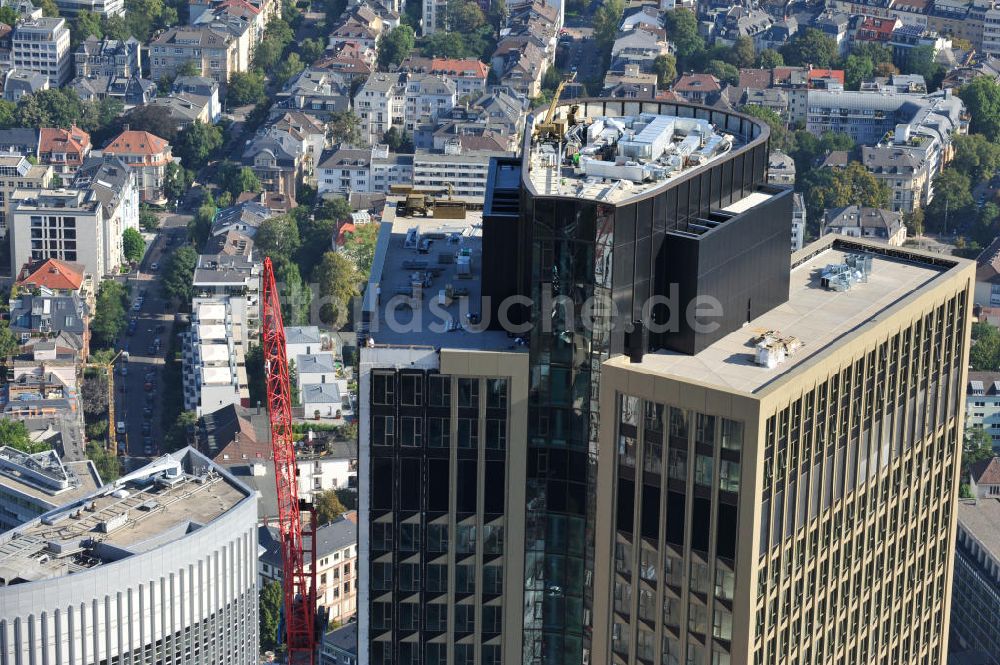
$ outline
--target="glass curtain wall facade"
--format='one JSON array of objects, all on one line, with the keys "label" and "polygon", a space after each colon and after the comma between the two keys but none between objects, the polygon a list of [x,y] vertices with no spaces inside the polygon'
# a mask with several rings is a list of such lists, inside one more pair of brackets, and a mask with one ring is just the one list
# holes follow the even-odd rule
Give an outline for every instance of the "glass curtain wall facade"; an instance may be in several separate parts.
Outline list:
[{"label": "glass curtain wall facade", "polygon": [[[747,117],[689,105],[588,100],[581,102],[581,115],[617,115],[647,112],[704,118],[741,138],[744,144],[724,157],[682,175],[658,189],[614,205],[591,200],[536,195],[526,175],[522,174],[521,213],[517,232],[509,232],[504,255],[530,257],[530,268],[512,288],[531,299],[530,369],[526,512],[523,663],[580,665],[590,642],[599,415],[598,402],[601,363],[625,352],[630,334],[640,334],[642,351],[669,347],[690,353],[787,299],[787,241],[791,216],[791,197],[769,191],[770,202],[754,209],[755,216],[725,213],[720,210],[766,187],[768,129]],[[728,305],[731,291],[740,293],[740,306],[725,308],[731,314],[713,334],[697,335],[681,322],[680,331],[648,336],[641,327],[631,330],[631,322],[643,319],[643,308],[652,295],[667,295],[676,284],[681,307],[701,293],[715,295]],[[696,222],[709,218],[719,226],[704,235]],[[651,320],[664,324],[671,312],[654,308]],[[530,131],[526,130],[525,155],[530,149]],[[498,250],[487,243],[487,255]],[[485,234],[492,236],[488,219]]]}]

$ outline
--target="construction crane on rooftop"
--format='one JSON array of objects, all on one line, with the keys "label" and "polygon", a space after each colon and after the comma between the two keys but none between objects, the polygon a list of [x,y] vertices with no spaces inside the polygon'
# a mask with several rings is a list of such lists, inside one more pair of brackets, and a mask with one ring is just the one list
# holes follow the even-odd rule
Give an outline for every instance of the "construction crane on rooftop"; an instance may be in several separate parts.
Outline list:
[{"label": "construction crane on rooftop", "polygon": [[[292,427],[291,392],[286,351],[286,341],[280,304],[271,259],[265,257],[262,274],[262,314],[261,329],[278,508],[278,524],[283,563],[284,629],[289,665],[316,665],[316,565],[311,565],[316,559],[315,537],[316,521],[313,505],[300,503],[298,496],[298,479]],[[307,561],[306,552],[311,555]]]},{"label": "construction crane on rooftop", "polygon": [[561,95],[567,84],[575,80],[575,72],[568,77],[562,80],[558,85],[552,96],[551,102],[543,119],[537,122],[534,127],[534,136],[535,140],[561,140],[569,124],[568,118],[555,119],[555,112],[560,100]]},{"label": "construction crane on rooftop", "polygon": [[115,408],[114,381],[114,363],[121,357],[127,360],[128,356],[128,352],[123,350],[114,355],[108,362],[98,362],[94,360],[84,363],[84,368],[95,369],[104,369],[107,373],[108,413],[108,449],[111,455],[117,455]]}]

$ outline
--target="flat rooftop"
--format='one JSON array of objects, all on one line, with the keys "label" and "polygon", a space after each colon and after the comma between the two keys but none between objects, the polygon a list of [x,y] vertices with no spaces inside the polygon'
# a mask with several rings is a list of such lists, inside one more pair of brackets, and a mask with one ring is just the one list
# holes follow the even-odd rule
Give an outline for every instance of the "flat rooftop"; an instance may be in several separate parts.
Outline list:
[{"label": "flat rooftop", "polygon": [[565,105],[560,107],[567,122],[571,119],[562,141],[540,139],[531,141],[528,159],[527,179],[539,195],[574,197],[600,201],[614,204],[662,187],[669,182],[720,159],[746,143],[743,139],[716,126],[704,119],[661,113],[642,112],[631,115],[587,115],[589,108],[586,104],[570,119]]},{"label": "flat rooftop", "polygon": [[378,345],[407,346],[426,346],[446,348],[495,350],[516,348],[514,341],[504,332],[481,330],[475,320],[489,314],[482,302],[482,211],[467,211],[464,219],[452,219],[397,215],[395,197],[387,202],[363,306],[364,312],[369,319],[368,336]]},{"label": "flat rooftop", "polygon": [[191,448],[156,459],[143,468],[18,528],[0,536],[0,587],[68,575],[127,558],[178,540],[188,533],[214,521],[249,496],[249,492]]},{"label": "flat rooftop", "polygon": [[93,492],[100,486],[100,477],[94,466],[89,460],[67,462],[61,461],[54,450],[30,455],[9,447],[0,447],[0,484],[16,492],[53,505],[59,505],[76,500]]},{"label": "flat rooftop", "polygon": [[[892,307],[942,275],[950,266],[922,260],[922,255],[900,250],[900,255],[912,256],[912,260],[883,254],[873,254],[872,268],[867,282],[856,283],[845,291],[831,291],[820,284],[821,272],[829,265],[844,263],[847,255],[861,251],[862,245],[853,246],[834,241],[825,249],[805,259],[791,269],[788,301],[722,338],[698,354],[693,356],[670,351],[648,352],[640,363],[631,363],[626,355],[612,359],[609,363],[688,381],[693,380],[711,387],[748,394],[756,393],[778,378],[788,374],[817,355],[827,353],[848,334],[863,325],[877,319]],[[801,347],[776,366],[769,368],[756,364],[754,337],[767,331],[772,331],[801,341]]]},{"label": "flat rooftop", "polygon": [[988,550],[996,560],[1000,560],[1000,498],[989,498],[973,500],[963,500],[958,503],[957,514],[960,527],[968,532]]}]

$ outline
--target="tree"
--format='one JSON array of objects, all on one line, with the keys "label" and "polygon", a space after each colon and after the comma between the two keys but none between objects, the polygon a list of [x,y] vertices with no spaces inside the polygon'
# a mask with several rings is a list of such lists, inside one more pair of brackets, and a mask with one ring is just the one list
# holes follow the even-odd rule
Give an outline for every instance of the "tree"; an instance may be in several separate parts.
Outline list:
[{"label": "tree", "polygon": [[326,45],[324,41],[320,39],[307,38],[300,43],[299,50],[302,60],[310,64],[322,57],[326,49]]},{"label": "tree", "polygon": [[400,25],[385,34],[378,42],[378,65],[380,70],[387,71],[397,66],[408,57],[415,44],[415,34],[413,28],[408,25]]},{"label": "tree", "polygon": [[302,280],[301,273],[298,266],[290,260],[282,258],[275,263],[275,276],[278,287],[281,291],[282,312],[286,325],[301,325],[306,323],[309,319],[310,306],[312,298],[312,293]]},{"label": "tree", "polygon": [[118,479],[121,474],[121,464],[119,459],[95,441],[89,441],[86,446],[86,457],[93,462],[103,483],[109,483]]},{"label": "tree", "polygon": [[989,140],[993,142],[1000,141],[1000,83],[991,77],[980,76],[959,90],[959,96],[966,106],[970,119],[970,132],[982,134]]},{"label": "tree", "polygon": [[318,285],[320,295],[323,301],[319,314],[321,320],[330,325],[336,325],[346,321],[349,306],[352,298],[358,294],[358,287],[361,277],[354,265],[344,254],[333,252],[328,252],[323,255],[322,259],[313,272],[312,278]]},{"label": "tree", "polygon": [[444,31],[439,31],[421,38],[419,43],[422,54],[426,57],[462,58],[467,56],[467,48],[463,37],[459,33]]},{"label": "tree", "polygon": [[961,463],[963,477],[968,473],[971,466],[979,462],[987,460],[994,456],[992,445],[992,439],[988,433],[981,427],[967,426],[965,430],[965,434],[963,442],[963,450]]},{"label": "tree", "polygon": [[969,176],[971,182],[981,182],[993,176],[1000,168],[1000,146],[980,134],[955,134],[952,140],[955,151],[955,156],[951,166]]},{"label": "tree", "polygon": [[924,234],[925,227],[924,210],[918,207],[913,210],[904,214],[904,223],[907,229],[908,235],[918,237]]},{"label": "tree", "polygon": [[668,39],[674,44],[679,63],[686,64],[688,60],[695,56],[705,49],[704,41],[698,31],[698,23],[694,13],[686,8],[680,8],[665,13],[664,20]]},{"label": "tree", "polygon": [[159,226],[159,218],[149,209],[144,208],[140,210],[139,217],[139,223],[143,230],[150,232],[155,232]]},{"label": "tree", "polygon": [[738,67],[752,67],[756,59],[756,50],[753,42],[751,38],[745,35],[740,35],[735,41],[732,48],[732,64]]},{"label": "tree", "polygon": [[379,233],[379,225],[372,223],[358,225],[354,231],[345,234],[344,243],[340,251],[351,260],[363,280],[367,280],[370,274],[374,256],[374,252]]},{"label": "tree", "polygon": [[449,30],[462,34],[470,34],[486,24],[486,18],[477,3],[466,0],[448,0],[446,12]]},{"label": "tree", "polygon": [[165,168],[164,185],[164,192],[168,199],[176,200],[180,200],[189,190],[194,177],[192,172],[184,168],[175,162],[169,162]]},{"label": "tree", "polygon": [[202,68],[200,63],[194,60],[188,60],[176,67],[175,74],[176,77],[187,76],[202,76]]},{"label": "tree", "polygon": [[848,55],[844,62],[845,82],[846,88],[850,90],[859,90],[862,82],[872,77],[874,72],[874,65],[872,61],[868,56],[853,54]]},{"label": "tree", "polygon": [[255,71],[234,73],[230,80],[226,96],[226,103],[229,108],[259,103],[266,98],[264,79],[260,73]]},{"label": "tree", "polygon": [[264,38],[257,46],[254,52],[253,59],[253,66],[264,71],[270,71],[281,59],[284,49],[284,45],[276,39],[268,38]]},{"label": "tree", "polygon": [[17,103],[17,117],[22,126],[42,126],[67,128],[79,122],[84,114],[84,106],[75,90],[68,88],[52,88],[25,95]]},{"label": "tree", "polygon": [[876,208],[887,208],[889,204],[889,188],[868,172],[860,162],[850,161],[845,169],[813,169],[804,179],[806,190],[807,219],[816,220],[817,225],[822,219],[826,210],[851,205]]},{"label": "tree", "polygon": [[926,219],[929,227],[937,231],[947,233],[949,228],[954,231],[959,221],[971,217],[974,206],[969,177],[957,169],[948,167],[934,178],[934,198],[925,210]]},{"label": "tree", "polygon": [[822,68],[829,67],[838,59],[839,49],[834,39],[817,29],[813,28],[807,28],[803,31],[798,31],[794,37],[781,47],[781,53],[786,64],[794,66],[804,66],[811,65]]},{"label": "tree", "polygon": [[255,172],[249,167],[241,166],[233,162],[227,161],[220,166],[218,173],[218,183],[221,189],[230,193],[235,198],[244,192],[258,193],[262,190],[262,186]]},{"label": "tree", "polygon": [[0,419],[0,446],[9,446],[23,452],[31,454],[51,449],[48,444],[41,442],[33,442],[30,437],[29,433],[25,424],[21,421],[10,418]]},{"label": "tree", "polygon": [[771,48],[762,50],[758,57],[758,67],[768,69],[772,69],[776,67],[780,67],[784,65],[784,60],[781,53]]},{"label": "tree", "polygon": [[173,143],[177,133],[177,124],[166,108],[160,106],[144,105],[136,107],[124,116],[122,123],[127,123],[131,130],[146,131]]},{"label": "tree", "polygon": [[273,68],[273,76],[276,83],[282,85],[301,72],[306,67],[299,56],[296,52],[292,52]]},{"label": "tree", "polygon": [[657,75],[657,85],[662,88],[669,87],[677,77],[676,58],[673,54],[661,54],[654,59],[653,64],[653,70]]},{"label": "tree", "polygon": [[705,71],[719,79],[720,81],[734,85],[738,82],[739,76],[739,70],[733,65],[721,60],[711,60],[706,67]]},{"label": "tree", "polygon": [[55,0],[40,0],[40,2],[34,6],[41,8],[45,17],[56,17],[60,16],[58,7]]},{"label": "tree", "polygon": [[17,106],[15,104],[6,100],[0,100],[0,128],[6,129],[16,126],[16,119],[15,121]]},{"label": "tree", "polygon": [[141,260],[143,256],[145,248],[145,242],[139,232],[132,227],[125,229],[122,236],[123,252],[126,260],[130,262],[137,262]]},{"label": "tree", "polygon": [[197,247],[203,246],[211,233],[211,229],[217,210],[214,202],[207,200],[201,204],[193,219],[188,223],[188,236],[190,241]]},{"label": "tree", "polygon": [[110,348],[126,326],[127,291],[121,283],[107,280],[100,283],[96,299],[95,314],[91,321],[90,328],[95,346],[99,347]]},{"label": "tree", "polygon": [[399,153],[414,153],[414,144],[411,136],[405,130],[401,130],[395,127],[391,127],[382,137],[382,142],[388,144],[391,151]]},{"label": "tree", "polygon": [[284,598],[281,585],[276,581],[270,581],[263,586],[259,593],[259,630],[261,651],[274,651],[278,646],[280,642],[278,631]]},{"label": "tree", "polygon": [[783,149],[787,142],[787,131],[785,127],[785,122],[781,116],[772,109],[754,104],[743,106],[741,112],[764,121],[768,124],[771,131],[771,145],[773,149]]},{"label": "tree", "polygon": [[20,348],[17,338],[10,330],[8,321],[0,321],[0,362],[9,357],[18,353]]},{"label": "tree", "polygon": [[13,27],[16,23],[19,15],[13,7],[9,6],[0,7],[0,22]]},{"label": "tree", "polygon": [[346,510],[337,495],[336,490],[331,489],[325,491],[314,493],[314,503],[317,519],[320,525],[328,524],[332,522],[342,515]]},{"label": "tree", "polygon": [[593,36],[599,48],[603,50],[609,50],[617,36],[625,6],[624,0],[604,0],[603,4],[598,8],[592,19],[593,29]]},{"label": "tree", "polygon": [[92,36],[100,40],[103,36],[103,28],[100,15],[84,10],[78,13],[73,23],[74,33],[75,39],[81,42]]},{"label": "tree", "polygon": [[365,142],[362,137],[359,117],[351,110],[333,113],[327,123],[327,129],[328,139],[333,143],[345,146],[362,146]]},{"label": "tree", "polygon": [[168,262],[162,283],[164,295],[168,298],[185,304],[190,301],[194,291],[193,284],[193,277],[198,255],[196,250],[190,245],[184,245],[173,253]]},{"label": "tree", "polygon": [[196,121],[179,132],[172,148],[182,159],[182,163],[194,169],[198,169],[205,165],[211,156],[223,146],[224,140],[222,129],[216,125]]},{"label": "tree", "polygon": [[264,255],[269,256],[274,260],[278,257],[290,260],[300,245],[299,229],[295,219],[290,214],[268,218],[262,223],[255,239],[255,249],[260,251]]},{"label": "tree", "polygon": [[920,75],[924,77],[929,90],[936,89],[944,75],[946,69],[935,60],[935,49],[932,45],[916,46],[911,49],[901,49],[900,58],[895,63],[903,73]]},{"label": "tree", "polygon": [[178,450],[188,445],[190,437],[190,430],[197,425],[198,415],[193,411],[181,411],[173,422],[171,423],[164,436],[164,445],[167,451],[173,451]]}]

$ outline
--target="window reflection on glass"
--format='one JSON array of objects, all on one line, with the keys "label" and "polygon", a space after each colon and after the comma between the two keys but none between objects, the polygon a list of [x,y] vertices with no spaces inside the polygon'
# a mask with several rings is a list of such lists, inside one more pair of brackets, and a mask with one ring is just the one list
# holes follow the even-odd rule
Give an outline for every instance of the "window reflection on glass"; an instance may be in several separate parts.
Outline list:
[{"label": "window reflection on glass", "polygon": [[[734,450],[741,450],[743,439],[743,422],[721,418],[721,444],[722,448]],[[811,414],[812,405],[810,401],[809,408]]]},{"label": "window reflection on glass", "polygon": [[708,487],[712,486],[713,466],[713,459],[709,456],[698,454],[695,458],[695,484],[702,485]]}]

